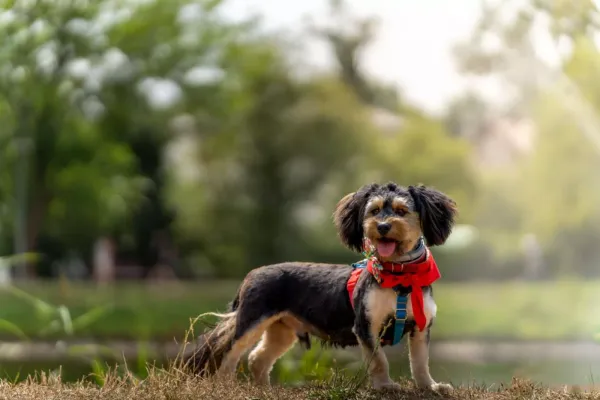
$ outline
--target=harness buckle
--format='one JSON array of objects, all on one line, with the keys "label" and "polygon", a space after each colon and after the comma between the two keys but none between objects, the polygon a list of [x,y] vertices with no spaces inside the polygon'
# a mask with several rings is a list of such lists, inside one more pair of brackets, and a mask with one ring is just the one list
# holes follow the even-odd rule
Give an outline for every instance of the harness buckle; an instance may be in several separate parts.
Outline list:
[{"label": "harness buckle", "polygon": [[395,316],[395,320],[399,322],[406,321],[407,315],[407,297],[398,295],[397,299]]}]

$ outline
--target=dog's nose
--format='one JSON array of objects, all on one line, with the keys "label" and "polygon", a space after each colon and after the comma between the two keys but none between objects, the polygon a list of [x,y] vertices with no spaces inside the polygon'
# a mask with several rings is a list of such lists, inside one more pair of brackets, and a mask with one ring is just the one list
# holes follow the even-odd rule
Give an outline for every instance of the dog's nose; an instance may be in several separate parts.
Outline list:
[{"label": "dog's nose", "polygon": [[378,232],[382,235],[386,235],[391,229],[391,224],[387,223],[379,223],[377,227]]}]

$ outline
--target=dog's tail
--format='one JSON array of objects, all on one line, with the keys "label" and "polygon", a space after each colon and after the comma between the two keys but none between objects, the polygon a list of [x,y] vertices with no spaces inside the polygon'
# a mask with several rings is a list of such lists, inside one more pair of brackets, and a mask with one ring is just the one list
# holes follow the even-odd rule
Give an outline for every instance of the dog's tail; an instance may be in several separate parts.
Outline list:
[{"label": "dog's tail", "polygon": [[199,318],[207,316],[213,316],[219,318],[219,321],[208,331],[200,335],[196,340],[193,348],[185,352],[183,359],[186,370],[198,375],[205,376],[213,375],[217,371],[221,364],[226,353],[230,350],[235,331],[237,310],[226,314],[209,313],[201,315]]}]

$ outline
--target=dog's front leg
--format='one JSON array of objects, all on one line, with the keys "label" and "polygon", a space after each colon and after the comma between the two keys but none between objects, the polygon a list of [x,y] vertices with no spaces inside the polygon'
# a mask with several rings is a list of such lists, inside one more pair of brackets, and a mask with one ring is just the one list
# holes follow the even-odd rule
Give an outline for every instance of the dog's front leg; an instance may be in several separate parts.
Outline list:
[{"label": "dog's front leg", "polygon": [[363,354],[363,358],[367,367],[372,384],[374,389],[378,390],[387,389],[396,389],[401,386],[395,382],[390,378],[389,371],[389,364],[386,355],[379,344],[377,338],[378,332],[370,329],[368,322],[362,321],[355,324],[354,330],[361,348]]},{"label": "dog's front leg", "polygon": [[353,330],[357,338],[363,354],[374,389],[378,390],[387,389],[399,389],[400,385],[395,382],[390,378],[389,371],[389,364],[386,356],[380,344],[380,339],[379,335],[386,313],[382,311],[380,307],[369,307],[369,304],[373,305],[373,297],[378,295],[372,292],[366,299],[368,301],[357,303],[356,312],[356,316]]},{"label": "dog's front leg", "polygon": [[429,342],[431,326],[430,322],[425,330],[421,332],[418,327],[415,326],[409,337],[409,353],[411,372],[413,378],[417,386],[421,388],[428,388],[440,392],[447,392],[453,389],[451,385],[443,383],[436,383],[431,376],[429,370]]}]

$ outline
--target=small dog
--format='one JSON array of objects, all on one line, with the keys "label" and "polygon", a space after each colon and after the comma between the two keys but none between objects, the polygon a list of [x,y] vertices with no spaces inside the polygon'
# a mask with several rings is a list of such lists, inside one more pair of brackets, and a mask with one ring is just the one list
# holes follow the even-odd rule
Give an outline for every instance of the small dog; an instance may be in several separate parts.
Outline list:
[{"label": "small dog", "polygon": [[[290,262],[260,267],[249,272],[241,284],[227,314],[213,314],[221,319],[212,330],[200,336],[194,353],[186,357],[195,373],[230,376],[234,374],[241,356],[259,342],[249,355],[249,368],[256,383],[268,385],[270,372],[275,362],[299,340],[310,346],[309,335],[317,336],[325,343],[335,346],[361,346],[374,389],[394,389],[400,386],[389,377],[389,364],[381,346],[390,345],[390,332],[386,328],[398,318],[406,322],[394,335],[398,341],[408,332],[411,373],[417,386],[437,391],[453,389],[449,384],[436,383],[430,375],[428,362],[430,330],[437,311],[430,284],[440,276],[427,246],[442,245],[451,233],[457,211],[455,202],[443,193],[425,186],[401,187],[392,182],[384,185],[369,184],[342,198],[337,205],[333,216],[341,241],[356,252],[367,250],[365,263],[357,266]],[[398,317],[398,308],[402,298],[406,299],[404,314]]]}]

